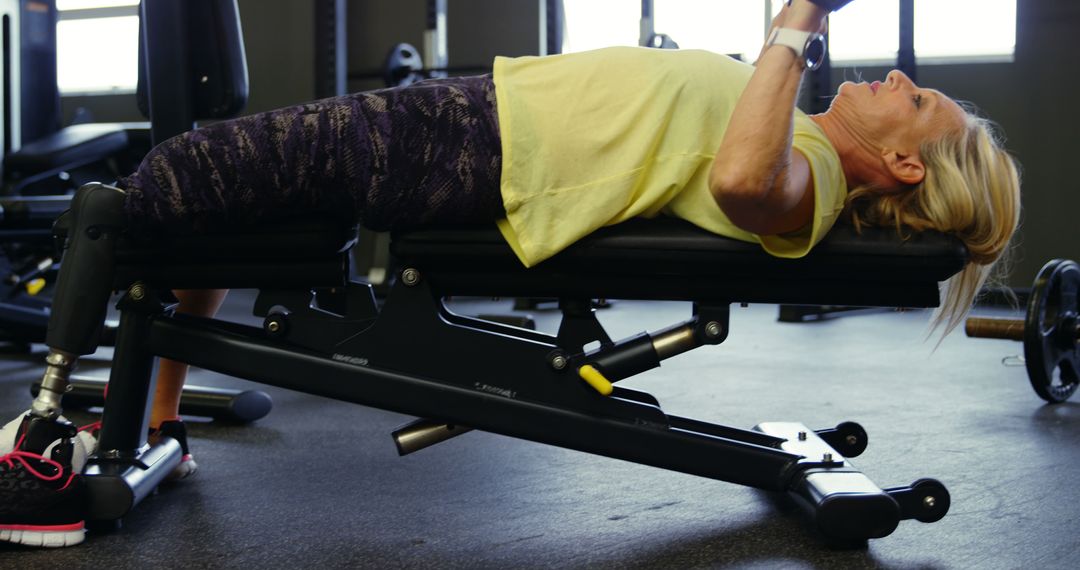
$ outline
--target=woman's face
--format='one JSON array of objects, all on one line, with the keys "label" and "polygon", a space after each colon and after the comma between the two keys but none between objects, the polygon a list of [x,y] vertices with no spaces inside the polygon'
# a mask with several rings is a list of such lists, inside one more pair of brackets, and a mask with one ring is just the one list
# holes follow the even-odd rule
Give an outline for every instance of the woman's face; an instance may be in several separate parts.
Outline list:
[{"label": "woman's face", "polygon": [[858,83],[846,82],[841,85],[833,104],[859,126],[860,131],[874,143],[906,153],[917,153],[921,144],[964,127],[966,114],[957,103],[937,90],[920,88],[902,72],[895,70],[888,74],[884,82]]}]

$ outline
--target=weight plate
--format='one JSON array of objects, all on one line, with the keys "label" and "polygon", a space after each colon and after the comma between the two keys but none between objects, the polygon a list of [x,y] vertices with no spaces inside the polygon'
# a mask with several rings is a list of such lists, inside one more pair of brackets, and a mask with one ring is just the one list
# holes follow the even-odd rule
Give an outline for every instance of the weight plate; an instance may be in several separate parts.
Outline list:
[{"label": "weight plate", "polygon": [[1080,345],[1078,339],[1078,320],[1080,292],[1080,265],[1072,261],[1059,259],[1047,263],[1037,276],[1029,303],[1025,323],[1024,353],[1030,382],[1038,395],[1050,403],[1058,403],[1067,400],[1076,390],[1080,382]]}]

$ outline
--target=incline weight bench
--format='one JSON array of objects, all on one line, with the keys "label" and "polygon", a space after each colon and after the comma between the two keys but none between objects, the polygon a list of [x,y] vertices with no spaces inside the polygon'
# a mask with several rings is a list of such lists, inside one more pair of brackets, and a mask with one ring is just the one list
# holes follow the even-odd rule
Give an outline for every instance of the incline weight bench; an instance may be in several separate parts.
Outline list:
[{"label": "incline weight bench", "polygon": [[[401,270],[383,306],[377,305],[369,285],[348,281],[347,253],[356,236],[355,226],[316,219],[281,221],[228,234],[164,237],[152,243],[132,239],[125,231],[119,190],[95,184],[81,187],[56,228],[66,246],[47,336],[50,352],[36,411],[59,410],[76,357],[95,350],[111,291],[124,291],[99,448],[86,472],[90,520],[118,521],[155,488],[181,460],[180,444],[167,437],[150,446],[145,435],[158,355],[258,382],[421,417],[393,435],[401,453],[413,452],[473,428],[788,494],[808,511],[818,529],[831,540],[858,541],[889,535],[903,519],[936,522],[949,510],[949,494],[940,483],[926,478],[906,487],[881,489],[849,463],[868,444],[864,430],[852,422],[816,432],[796,423],[768,423],[746,430],[667,415],[650,394],[613,385],[672,356],[726,339],[731,302],[929,307],[938,305],[938,283],[960,270],[968,257],[959,242],[937,234],[922,234],[904,242],[887,230],[857,236],[838,228],[805,259],[788,261],[769,257],[758,246],[717,237],[675,220],[638,221],[599,231],[537,267],[525,271],[493,227],[428,230],[394,236],[392,246]],[[209,82],[183,64],[184,29],[210,22],[232,40],[192,32],[204,48],[242,65],[235,0],[143,0],[141,11],[150,61],[146,65],[154,134],[187,131],[207,86],[234,85],[236,64]],[[557,334],[552,335],[452,314],[441,301],[451,295],[559,298],[563,318]],[[590,310],[593,297],[693,301],[693,318],[664,330],[613,342]],[[259,288],[253,312],[265,321],[261,327],[173,315],[169,290],[176,288]],[[31,421],[29,432],[59,424]],[[584,347],[598,341],[600,348],[586,352]],[[196,7],[211,14],[185,14]]]},{"label": "incline weight bench", "polygon": [[[179,444],[168,438],[153,446],[146,445],[147,396],[153,393],[155,355],[237,377],[423,418],[395,434],[400,453],[412,452],[472,428],[788,494],[808,511],[817,529],[831,540],[856,542],[889,535],[904,518],[935,522],[949,510],[949,494],[939,482],[925,478],[909,486],[882,490],[848,462],[866,448],[866,432],[851,422],[817,432],[796,423],[768,423],[746,430],[666,415],[652,395],[610,384],[657,366],[662,359],[727,338],[730,303],[743,302],[928,307],[938,304],[938,283],[962,268],[967,252],[957,241],[938,234],[920,234],[905,242],[886,229],[857,236],[839,227],[804,260],[770,258],[756,245],[725,239],[670,219],[636,221],[601,230],[533,269],[523,269],[494,227],[421,230],[394,236],[392,246],[402,268],[383,306],[377,305],[368,284],[347,281],[347,250],[356,235],[353,227],[316,220],[285,221],[236,233],[168,238],[154,244],[129,241],[119,221],[119,190],[92,184],[79,190],[71,212],[59,223],[69,237],[50,330],[50,346],[74,355],[91,352],[110,289],[123,289],[115,356],[98,451],[87,471],[92,520],[118,520],[180,462]],[[441,301],[451,295],[555,297],[561,299],[562,323],[555,335],[454,315]],[[694,301],[693,318],[664,330],[612,342],[594,315],[588,301],[594,297]],[[265,318],[262,328],[170,314],[169,288],[259,288],[254,314]],[[52,354],[46,381],[59,394],[66,362]],[[601,347],[585,353],[582,347],[597,340]]]}]

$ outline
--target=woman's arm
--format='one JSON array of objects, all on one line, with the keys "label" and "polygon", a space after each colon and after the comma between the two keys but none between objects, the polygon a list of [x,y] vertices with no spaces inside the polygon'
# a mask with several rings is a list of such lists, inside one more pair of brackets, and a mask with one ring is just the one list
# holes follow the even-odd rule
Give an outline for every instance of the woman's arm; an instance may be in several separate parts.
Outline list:
[{"label": "woman's arm", "polygon": [[[737,103],[710,172],[710,189],[720,207],[734,224],[745,230],[762,235],[790,232],[804,227],[812,220],[814,200],[810,168],[806,158],[792,149],[793,112],[804,67],[792,49],[778,45],[764,48],[752,78]],[[827,12],[806,0],[794,0],[775,20],[775,25],[808,31],[821,29]]]}]

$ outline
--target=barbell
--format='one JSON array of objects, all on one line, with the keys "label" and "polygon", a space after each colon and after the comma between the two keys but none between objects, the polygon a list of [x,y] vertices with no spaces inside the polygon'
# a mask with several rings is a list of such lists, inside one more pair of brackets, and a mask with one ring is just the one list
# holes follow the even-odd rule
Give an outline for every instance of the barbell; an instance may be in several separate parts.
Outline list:
[{"label": "barbell", "polygon": [[965,331],[969,337],[1009,339],[1023,342],[1025,363],[1029,379],[1036,393],[1048,402],[1057,403],[1067,400],[1080,386],[1080,265],[1071,260],[1057,259],[1049,262],[1041,269],[1035,281],[1024,319],[985,318],[973,317],[966,320]]}]

